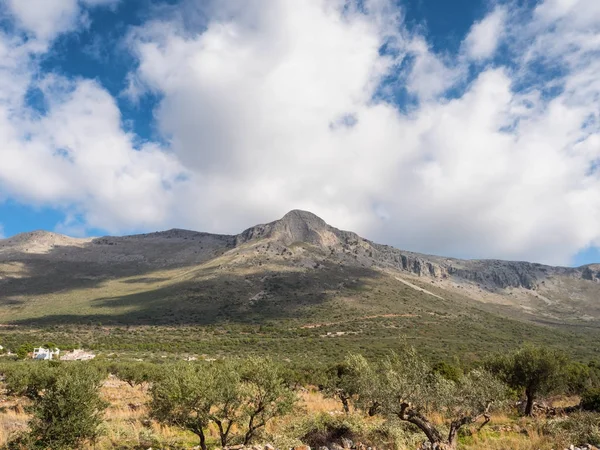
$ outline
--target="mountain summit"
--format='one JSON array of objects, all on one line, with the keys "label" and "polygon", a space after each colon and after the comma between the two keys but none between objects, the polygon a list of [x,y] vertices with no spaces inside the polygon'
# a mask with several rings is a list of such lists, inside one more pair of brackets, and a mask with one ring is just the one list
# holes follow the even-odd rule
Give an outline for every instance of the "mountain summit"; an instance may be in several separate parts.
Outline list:
[{"label": "mountain summit", "polygon": [[[183,296],[195,311],[220,303],[224,295],[245,312],[247,292],[252,292],[253,303],[269,298],[285,303],[302,297],[299,303],[339,297],[367,309],[372,297],[347,289],[348,285],[365,283],[365,275],[386,288],[379,288],[390,302],[404,301],[398,293],[407,288],[435,303],[452,297],[474,301],[486,308],[502,309],[503,313],[540,320],[587,324],[600,319],[600,266],[593,265],[577,268],[555,267],[532,263],[491,260],[463,260],[408,252],[372,242],[352,232],[339,230],[309,211],[293,210],[278,220],[254,226],[237,235],[222,235],[175,229],[167,231],[130,236],[77,239],[46,232],[29,233],[0,241],[0,302],[22,306],[0,310],[0,322],[30,315],[31,308],[35,309],[54,299],[59,302],[69,292],[79,288],[75,303],[65,303],[63,314],[69,315],[75,304],[89,297],[90,304],[126,292],[136,292],[134,299],[152,298],[161,305],[169,298]],[[277,274],[289,274],[284,282],[270,283]],[[170,286],[168,295],[156,289],[160,286]],[[153,303],[143,303],[143,308],[147,308]]]},{"label": "mountain summit", "polygon": [[246,230],[239,235],[238,240],[238,244],[254,240],[267,238],[276,240],[285,245],[290,245],[296,243],[305,243],[320,246],[324,246],[335,245],[339,243],[338,230],[330,226],[322,219],[311,212],[300,210],[293,210],[284,215],[281,219],[265,224],[257,225]]}]

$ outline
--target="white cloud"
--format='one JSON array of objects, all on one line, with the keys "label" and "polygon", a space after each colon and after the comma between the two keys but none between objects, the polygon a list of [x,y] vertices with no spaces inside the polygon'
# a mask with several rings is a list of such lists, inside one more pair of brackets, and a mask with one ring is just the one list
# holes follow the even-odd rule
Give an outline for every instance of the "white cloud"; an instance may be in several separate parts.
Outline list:
[{"label": "white cloud", "polygon": [[[47,75],[38,82],[47,99],[49,111],[40,118],[24,107],[22,98],[33,73],[25,42],[2,37],[6,64],[0,67],[0,83],[14,93],[0,103],[0,158],[0,192],[28,203],[49,204],[64,209],[69,217],[62,226],[75,231],[93,227],[116,231],[184,226],[208,231],[237,232],[249,225],[278,217],[293,207],[312,210],[334,225],[353,230],[378,241],[425,252],[475,257],[500,257],[565,263],[580,249],[600,244],[600,179],[595,169],[600,159],[600,136],[597,100],[600,96],[596,52],[600,36],[597,23],[587,17],[583,30],[577,8],[565,6],[560,14],[544,12],[559,0],[547,0],[537,8],[531,21],[506,25],[509,10],[497,9],[472,28],[461,48],[474,62],[492,57],[500,39],[507,39],[517,56],[512,60],[481,69],[467,85],[468,59],[434,53],[426,38],[403,28],[402,13],[391,1],[369,0],[359,9],[339,0],[271,1],[266,9],[263,0],[204,2],[188,1],[173,15],[165,14],[132,31],[127,44],[140,64],[129,76],[127,95],[135,99],[149,89],[162,99],[155,113],[158,128],[169,146],[147,143],[137,148],[135,136],[123,131],[117,102],[94,80],[71,81]],[[393,102],[377,96],[384,81],[386,96],[403,87],[419,101],[403,114]],[[567,69],[558,77],[543,79],[531,66],[545,57],[543,50]],[[563,88],[551,96],[545,91],[552,82]],[[593,2],[577,3],[590,14]]]},{"label": "white cloud", "polygon": [[491,58],[496,51],[505,31],[507,14],[506,7],[498,6],[482,20],[474,24],[464,41],[465,51],[470,58],[478,60]]},{"label": "white cloud", "polygon": [[425,101],[436,99],[463,78],[463,67],[458,66],[452,67],[444,62],[440,56],[433,53],[429,48],[426,42],[423,38],[415,37],[410,44],[410,55],[414,57],[414,62],[406,83],[407,90],[416,95],[420,100]]},{"label": "white cloud", "polygon": [[0,239],[5,239],[4,228],[2,224],[0,224]]},{"label": "white cloud", "polygon": [[52,203],[62,205],[76,205],[79,213],[85,214],[87,226],[96,226],[115,231],[133,224],[152,226],[165,220],[172,191],[167,187],[176,183],[177,177],[185,173],[180,164],[155,144],[146,144],[136,149],[133,144],[133,137],[122,131],[120,125],[120,113],[113,98],[93,81],[69,82],[63,79],[47,79],[43,88],[49,103],[49,113],[42,118],[17,123],[7,120],[0,122],[0,134],[5,145],[2,151],[3,163],[0,167],[0,177],[3,187],[17,197],[30,203]]},{"label": "white cloud", "polygon": [[85,19],[83,7],[106,6],[114,6],[121,0],[9,0],[5,0],[9,11],[15,18],[18,25],[27,32],[34,36],[41,41],[52,41],[58,34],[71,31],[81,25]]}]

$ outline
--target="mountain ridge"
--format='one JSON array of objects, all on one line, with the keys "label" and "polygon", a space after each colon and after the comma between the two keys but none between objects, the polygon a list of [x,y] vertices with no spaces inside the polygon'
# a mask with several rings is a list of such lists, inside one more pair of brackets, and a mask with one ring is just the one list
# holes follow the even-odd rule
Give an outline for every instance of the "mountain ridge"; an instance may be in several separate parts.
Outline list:
[{"label": "mountain ridge", "polygon": [[213,252],[224,251],[262,240],[271,240],[286,247],[298,243],[313,245],[330,251],[336,248],[353,255],[354,259],[363,264],[400,270],[424,277],[438,278],[457,278],[481,284],[486,288],[520,287],[534,291],[543,280],[556,274],[564,275],[600,283],[600,264],[589,264],[577,267],[552,266],[524,261],[511,261],[496,259],[461,259],[401,250],[388,245],[375,243],[352,232],[334,228],[312,212],[295,209],[290,211],[280,219],[264,224],[258,224],[235,235],[209,233],[175,228],[163,231],[122,236],[106,236],[94,238],[75,238],[52,232],[40,230],[20,234],[0,240],[0,254],[13,252],[46,253],[54,247],[117,245],[126,241],[165,240],[171,243],[187,241],[207,241]]},{"label": "mountain ridge", "polygon": [[[476,349],[491,338],[496,348],[528,339],[559,344],[576,338],[580,354],[590,354],[590,338],[600,347],[600,287],[597,267],[565,268],[532,263],[495,260],[462,260],[403,251],[365,239],[352,231],[339,230],[308,211],[292,210],[280,219],[251,227],[236,235],[207,233],[178,229],[122,237],[70,238],[53,233],[37,232],[0,240],[0,324],[20,325],[24,329],[63,326],[80,326],[82,335],[88,335],[90,323],[118,326],[195,326],[222,327],[232,324],[251,324],[275,328],[280,335],[294,340],[299,335],[312,339],[322,339],[320,328],[334,333],[343,332],[348,345],[378,347],[381,339],[396,346],[399,334],[411,336],[441,351],[448,345]],[[299,344],[298,351],[305,352],[306,344]]]}]

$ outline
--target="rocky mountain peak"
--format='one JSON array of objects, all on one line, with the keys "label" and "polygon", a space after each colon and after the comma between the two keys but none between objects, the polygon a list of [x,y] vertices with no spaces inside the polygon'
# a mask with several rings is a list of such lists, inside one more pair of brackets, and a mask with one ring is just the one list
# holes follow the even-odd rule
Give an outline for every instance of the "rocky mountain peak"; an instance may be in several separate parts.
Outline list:
[{"label": "rocky mountain peak", "polygon": [[338,230],[330,226],[322,219],[311,212],[300,210],[292,210],[286,214],[280,219],[270,223],[255,226],[246,230],[238,236],[237,244],[253,240],[269,238],[276,240],[286,245],[301,242],[321,246],[336,245],[339,241],[337,234]]}]

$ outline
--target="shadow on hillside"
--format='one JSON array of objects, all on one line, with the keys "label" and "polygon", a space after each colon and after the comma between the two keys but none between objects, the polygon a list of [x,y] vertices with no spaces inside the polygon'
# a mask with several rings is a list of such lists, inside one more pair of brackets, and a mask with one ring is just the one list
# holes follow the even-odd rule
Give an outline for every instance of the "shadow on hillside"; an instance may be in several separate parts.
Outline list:
[{"label": "shadow on hillside", "polygon": [[10,322],[19,325],[39,326],[100,324],[105,325],[208,325],[226,322],[257,323],[273,319],[278,320],[304,317],[314,311],[313,307],[324,305],[341,286],[350,282],[352,289],[361,289],[366,280],[382,276],[379,272],[367,268],[327,264],[307,272],[284,271],[280,272],[262,272],[249,275],[236,275],[227,270],[214,269],[203,273],[207,278],[183,282],[135,294],[101,298],[92,302],[92,309],[98,312],[91,314],[48,315],[44,317]]},{"label": "shadow on hillside", "polygon": [[[5,297],[46,295],[63,291],[96,287],[108,279],[142,276],[161,270],[198,265],[225,252],[231,248],[230,238],[224,235],[222,245],[207,249],[200,232],[197,239],[155,241],[145,242],[142,247],[138,241],[118,238],[97,238],[84,245],[78,246],[56,246],[46,253],[38,254],[21,252],[8,255],[0,255],[0,262],[5,261],[22,264],[23,269],[20,277],[0,279],[0,301]],[[145,279],[130,280],[129,283],[140,283],[160,280],[149,277]]]}]

